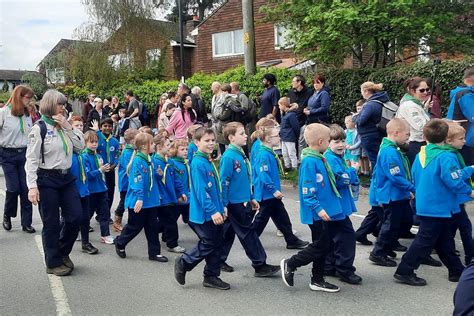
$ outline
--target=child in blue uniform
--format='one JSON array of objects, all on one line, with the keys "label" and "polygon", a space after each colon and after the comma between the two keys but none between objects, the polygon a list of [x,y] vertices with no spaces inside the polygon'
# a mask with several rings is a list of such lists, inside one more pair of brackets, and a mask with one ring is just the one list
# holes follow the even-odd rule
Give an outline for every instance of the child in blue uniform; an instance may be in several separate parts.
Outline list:
[{"label": "child in blue uniform", "polygon": [[225,262],[231,249],[236,233],[242,245],[255,270],[254,276],[259,277],[265,277],[272,276],[280,270],[279,266],[268,265],[266,262],[266,254],[257,234],[252,227],[252,223],[253,213],[259,209],[259,204],[254,198],[251,180],[251,168],[250,163],[244,152],[242,147],[247,144],[247,137],[244,126],[240,123],[236,122],[231,122],[226,125],[223,131],[224,137],[230,144],[222,156],[220,162],[220,177],[222,189],[222,201],[227,210],[228,219],[224,225],[225,235],[224,255],[221,262]]},{"label": "child in blue uniform", "polygon": [[329,147],[324,155],[335,176],[336,187],[341,196],[339,201],[343,212],[342,216],[333,218],[327,223],[330,237],[330,251],[326,257],[325,274],[338,276],[341,281],[353,284],[361,284],[362,278],[354,273],[356,269],[353,265],[355,257],[355,248],[356,244],[355,233],[352,223],[349,216],[357,210],[352,196],[351,187],[360,185],[356,169],[352,167],[348,167],[344,158],[344,154],[346,147],[345,139],[346,135],[343,129],[337,125],[330,125],[330,140]]},{"label": "child in blue uniform", "polygon": [[431,253],[434,247],[441,260],[448,269],[449,275],[448,279],[453,282],[457,282],[464,268],[459,258],[455,253],[454,239],[449,228],[452,220],[452,213],[459,208],[459,195],[474,197],[474,193],[470,185],[465,182],[466,178],[456,155],[451,146],[446,146],[445,141],[449,128],[447,123],[439,119],[433,119],[425,125],[423,133],[428,145],[423,147],[415,160],[412,170],[413,181],[416,187],[416,212],[420,219],[420,226],[419,231],[409,249],[403,256],[394,276],[399,281],[410,285],[421,286],[426,285],[426,280],[418,277],[414,272],[419,266],[422,259]]},{"label": "child in blue uniform", "polygon": [[330,250],[331,241],[328,223],[334,219],[344,219],[345,215],[340,203],[340,194],[336,186],[336,180],[331,168],[322,154],[328,147],[330,139],[330,129],[322,124],[314,123],[306,126],[304,133],[305,140],[309,147],[305,148],[302,152],[302,161],[299,169],[298,186],[300,205],[300,215],[302,224],[308,224],[311,231],[312,241],[308,246],[290,258],[281,260],[281,270],[284,283],[290,287],[294,285],[294,272],[300,267],[313,263],[311,280],[309,285],[310,289],[315,291],[338,292],[339,287],[325,281],[324,276],[325,259]]},{"label": "child in blue uniform", "polygon": [[393,250],[397,243],[400,233],[400,229],[405,216],[412,214],[409,200],[414,198],[415,187],[411,181],[410,168],[408,157],[400,151],[399,146],[406,143],[410,135],[410,129],[407,122],[402,119],[395,118],[391,120],[387,125],[387,137],[383,138],[379,153],[377,159],[374,176],[376,180],[375,195],[376,193],[376,201],[381,204],[384,212],[384,219],[377,240],[373,249],[368,259],[377,265],[391,267],[397,266],[395,261],[389,258],[389,256],[394,256]]},{"label": "child in blue uniform", "polygon": [[163,232],[162,239],[167,243],[168,251],[178,253],[182,253],[186,250],[177,244],[179,236],[178,232],[177,221],[179,215],[177,207],[178,201],[187,202],[187,196],[181,181],[178,181],[174,168],[173,162],[167,159],[168,152],[171,146],[170,141],[163,132],[154,137],[155,153],[153,156],[153,162],[156,167],[154,175],[157,177],[158,184],[161,195],[160,207],[158,209],[158,216]]},{"label": "child in blue uniform", "polygon": [[125,203],[125,199],[128,188],[129,182],[127,171],[127,167],[131,160],[131,158],[135,149],[134,139],[138,133],[138,130],[130,128],[124,132],[124,140],[126,144],[122,151],[118,161],[118,186],[120,194],[120,200],[116,210],[115,211],[115,216],[113,224],[113,227],[116,232],[121,232],[123,228],[122,225],[122,219],[125,209],[124,205]]},{"label": "child in blue uniform", "polygon": [[454,295],[454,306],[453,316],[459,316],[474,315],[474,261],[472,261],[465,269],[460,277],[459,282]]},{"label": "child in blue uniform", "polygon": [[258,133],[261,144],[256,159],[255,165],[253,166],[255,175],[254,179],[255,199],[260,203],[260,210],[256,215],[253,224],[255,230],[259,236],[261,235],[271,217],[277,227],[283,234],[287,245],[287,249],[303,249],[308,243],[295,236],[292,230],[292,226],[288,214],[282,201],[283,195],[281,192],[280,180],[280,176],[283,172],[283,168],[278,156],[273,150],[273,147],[279,145],[280,141],[279,133],[278,129],[273,126],[261,128]]},{"label": "child in blue uniform", "polygon": [[90,218],[92,218],[94,212],[97,212],[100,225],[101,237],[101,243],[113,244],[113,237],[110,235],[109,224],[110,213],[108,209],[107,200],[107,187],[105,181],[105,172],[110,169],[110,164],[104,164],[101,158],[96,152],[98,144],[98,137],[96,133],[92,131],[89,131],[84,134],[84,137],[86,148],[81,155],[83,160],[86,174],[87,174],[89,185]]},{"label": "child in blue uniform", "polygon": [[196,124],[188,128],[187,132],[188,138],[188,143],[189,141],[187,155],[188,164],[190,165],[192,161],[194,155],[197,150],[198,150],[196,145],[194,142],[194,135],[197,129],[202,128],[204,128],[200,125]]},{"label": "child in blue uniform", "polygon": [[210,158],[215,146],[215,135],[213,130],[204,128],[196,130],[195,139],[198,150],[194,156],[191,166],[191,172],[190,215],[189,224],[193,229],[199,238],[198,244],[176,259],[174,270],[176,280],[180,285],[185,285],[185,275],[201,262],[205,258],[204,277],[203,286],[224,290],[230,289],[230,285],[219,278],[223,240],[224,208],[221,199],[221,186],[218,173]]},{"label": "child in blue uniform", "polygon": [[[92,255],[98,253],[98,249],[93,246],[89,241],[90,212],[89,199],[89,194],[88,181],[82,156],[74,151],[72,159],[71,173],[76,179],[75,181],[76,187],[81,198],[82,213],[80,229],[82,245],[82,251]],[[82,131],[83,129],[83,122],[81,116],[73,116],[70,121],[73,128]]]},{"label": "child in blue uniform", "polygon": [[180,182],[183,188],[183,191],[186,196],[186,201],[179,199],[177,207],[178,215],[181,215],[183,222],[187,224],[189,220],[189,203],[190,181],[190,170],[189,163],[187,159],[188,155],[188,145],[187,141],[183,140],[175,140],[169,152],[170,159],[172,163],[176,177],[176,181]]},{"label": "child in blue uniform", "polygon": [[139,133],[135,139],[135,145],[137,149],[127,169],[130,178],[130,182],[125,201],[125,207],[129,210],[128,221],[122,231],[121,235],[115,239],[115,247],[117,255],[122,258],[126,257],[125,246],[144,229],[148,245],[148,251],[149,261],[168,262],[167,258],[161,254],[160,244],[158,235],[157,209],[160,204],[160,194],[157,179],[153,175],[156,166],[154,164],[150,156],[154,150],[153,137],[146,133]]}]

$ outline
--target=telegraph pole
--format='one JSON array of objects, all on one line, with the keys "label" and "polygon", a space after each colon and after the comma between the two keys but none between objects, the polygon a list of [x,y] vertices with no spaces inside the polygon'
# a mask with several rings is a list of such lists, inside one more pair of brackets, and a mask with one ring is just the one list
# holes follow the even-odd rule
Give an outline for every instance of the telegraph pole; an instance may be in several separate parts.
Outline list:
[{"label": "telegraph pole", "polygon": [[256,63],[255,40],[254,20],[253,9],[253,0],[242,0],[243,27],[244,51],[244,55],[245,73],[248,75],[254,75],[256,72]]},{"label": "telegraph pole", "polygon": [[181,81],[183,84],[185,80],[184,73],[184,35],[183,18],[183,14],[182,10],[181,3],[182,0],[176,0],[177,2],[179,22],[180,42],[180,75]]}]

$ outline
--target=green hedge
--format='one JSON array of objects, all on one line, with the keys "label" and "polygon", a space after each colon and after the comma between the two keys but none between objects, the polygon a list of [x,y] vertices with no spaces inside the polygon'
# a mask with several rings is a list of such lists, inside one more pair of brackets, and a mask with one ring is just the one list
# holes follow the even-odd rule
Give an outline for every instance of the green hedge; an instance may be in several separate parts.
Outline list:
[{"label": "green hedge", "polygon": [[[403,82],[412,76],[431,77],[432,62],[419,62],[413,64],[390,68],[378,69],[352,69],[320,70],[326,77],[331,88],[331,114],[333,122],[342,124],[345,116],[354,111],[356,101],[360,99],[360,85],[366,81],[372,81],[384,84],[384,89],[389,93],[391,100],[397,103],[403,95]],[[196,85],[201,87],[204,101],[208,106],[212,97],[210,87],[213,81],[224,83],[235,81],[240,82],[241,90],[252,98],[263,92],[261,80],[264,74],[270,72],[276,75],[278,81],[276,85],[284,95],[291,85],[291,79],[297,72],[285,69],[273,68],[265,69],[259,68],[257,74],[252,76],[245,76],[244,68],[240,66],[220,74],[210,74],[196,73],[185,82],[191,87]],[[154,106],[162,93],[177,89],[178,81],[144,81],[140,83],[118,82],[112,87],[106,91],[95,91],[91,83],[83,87],[72,85],[58,88],[73,98],[80,98],[85,99],[89,92],[93,92],[102,97],[116,95],[121,98],[127,90],[133,90],[150,108]],[[469,66],[474,65],[474,57],[469,57],[459,61],[444,61],[439,67],[437,82],[441,85],[443,91],[442,106],[444,113],[449,102],[449,91],[461,83],[464,70]],[[313,74],[308,74],[307,78],[309,83]]]}]

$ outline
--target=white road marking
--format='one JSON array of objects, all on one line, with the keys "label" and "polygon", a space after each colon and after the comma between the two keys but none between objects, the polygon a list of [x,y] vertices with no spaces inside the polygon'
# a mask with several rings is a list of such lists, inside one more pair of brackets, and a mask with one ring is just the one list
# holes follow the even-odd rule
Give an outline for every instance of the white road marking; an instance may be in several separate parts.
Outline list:
[{"label": "white road marking", "polygon": [[[62,282],[61,277],[57,276],[53,274],[47,274],[49,281],[51,290],[56,306],[56,315],[72,315],[72,313],[68,303],[68,299]],[[36,235],[35,238],[36,244],[38,249],[41,254],[43,259],[43,263],[46,265],[44,261],[44,254],[41,235]]]}]

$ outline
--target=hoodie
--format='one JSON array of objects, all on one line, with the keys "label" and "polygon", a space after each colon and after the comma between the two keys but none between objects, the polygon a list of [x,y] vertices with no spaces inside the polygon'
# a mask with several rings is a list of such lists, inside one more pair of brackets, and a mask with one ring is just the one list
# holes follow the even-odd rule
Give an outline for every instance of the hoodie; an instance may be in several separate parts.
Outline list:
[{"label": "hoodie", "polygon": [[307,106],[308,105],[308,101],[312,94],[312,90],[308,89],[305,85],[302,90],[298,91],[294,89],[290,89],[288,92],[288,96],[290,100],[290,103],[296,103],[298,104],[298,108],[296,112],[298,117],[298,120],[301,128],[305,123],[306,121],[306,116],[303,111]]},{"label": "hoodie", "polygon": [[[468,122],[461,125],[466,129],[466,146],[474,147],[474,86],[459,86],[450,91],[450,104],[448,109],[447,118],[455,120],[467,120]],[[458,101],[459,107],[455,107],[456,96],[459,92]]]},{"label": "hoodie", "polygon": [[324,122],[329,124],[329,117],[330,101],[331,103],[330,96],[330,87],[325,86],[319,91],[315,91],[313,95],[309,98],[308,103],[308,107],[310,111],[310,115],[307,118],[307,124]]},{"label": "hoodie", "polygon": [[359,134],[362,138],[368,136],[379,135],[379,131],[377,125],[380,122],[382,113],[382,104],[374,100],[377,100],[383,103],[389,102],[389,97],[386,91],[381,91],[372,95],[366,102],[363,106],[361,112],[353,117],[353,121],[357,126],[357,130]]},{"label": "hoodie", "polygon": [[289,108],[287,112],[283,116],[281,121],[280,130],[280,135],[281,141],[288,142],[297,142],[299,138],[300,132],[300,128],[296,112],[299,107],[295,104]]}]

